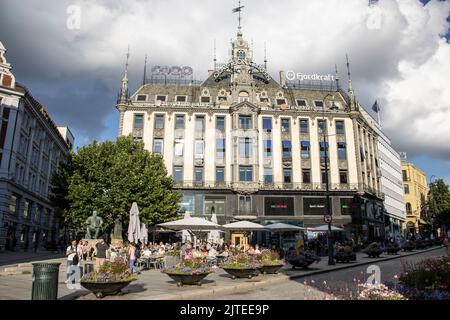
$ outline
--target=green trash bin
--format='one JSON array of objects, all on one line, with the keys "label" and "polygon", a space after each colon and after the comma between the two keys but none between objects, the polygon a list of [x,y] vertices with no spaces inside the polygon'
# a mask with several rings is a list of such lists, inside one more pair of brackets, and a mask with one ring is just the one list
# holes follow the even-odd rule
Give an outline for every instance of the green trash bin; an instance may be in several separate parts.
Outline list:
[{"label": "green trash bin", "polygon": [[58,292],[58,287],[59,267],[61,263],[33,263],[32,288],[32,300],[57,300]]}]

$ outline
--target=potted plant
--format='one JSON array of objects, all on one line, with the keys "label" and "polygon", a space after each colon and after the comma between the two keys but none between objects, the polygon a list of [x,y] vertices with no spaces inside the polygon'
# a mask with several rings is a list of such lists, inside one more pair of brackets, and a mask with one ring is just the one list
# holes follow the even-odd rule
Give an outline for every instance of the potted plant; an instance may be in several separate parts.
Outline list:
[{"label": "potted plant", "polygon": [[257,259],[253,256],[249,255],[245,253],[237,253],[239,254],[229,256],[222,265],[222,267],[226,272],[232,276],[232,279],[241,278],[251,278],[256,275],[257,269],[261,266]]},{"label": "potted plant", "polygon": [[369,244],[366,249],[362,250],[370,257],[375,258],[379,258],[383,250],[377,242],[372,242],[374,243]]},{"label": "potted plant", "polygon": [[356,261],[356,255],[353,251],[352,247],[348,244],[344,246],[341,246],[338,248],[336,253],[334,257],[337,263],[338,262],[345,262],[349,263],[351,261]]},{"label": "potted plant", "polygon": [[164,254],[165,264],[166,267],[171,267],[175,266],[181,262],[181,253],[178,251],[169,251]]},{"label": "potted plant", "polygon": [[260,263],[260,265],[259,269],[262,274],[275,274],[284,266],[284,262],[280,258],[279,254],[273,250],[265,249],[266,250],[262,250],[261,254],[257,258]]},{"label": "potted plant", "polygon": [[396,243],[389,243],[386,248],[386,253],[389,254],[395,255],[401,250],[400,246]]},{"label": "potted plant", "polygon": [[318,263],[321,259],[321,258],[314,254],[312,251],[308,250],[301,250],[297,253],[294,249],[291,252],[287,254],[287,261],[292,265],[292,269],[295,269],[297,267],[301,268],[306,269],[314,262]]},{"label": "potted plant", "polygon": [[83,287],[95,294],[97,298],[101,298],[107,295],[122,293],[120,291],[133,281],[137,280],[137,277],[129,272],[128,264],[124,258],[118,257],[111,261],[106,261],[97,272],[86,273],[81,279],[80,283]]},{"label": "potted plant", "polygon": [[214,271],[201,259],[184,259],[179,263],[173,266],[167,267],[161,271],[166,274],[176,282],[177,286],[183,286],[184,284],[191,285],[201,285],[201,281],[210,273]]},{"label": "potted plant", "polygon": [[408,251],[410,252],[414,250],[416,248],[414,242],[409,240],[407,241],[403,244],[402,248],[404,251]]}]

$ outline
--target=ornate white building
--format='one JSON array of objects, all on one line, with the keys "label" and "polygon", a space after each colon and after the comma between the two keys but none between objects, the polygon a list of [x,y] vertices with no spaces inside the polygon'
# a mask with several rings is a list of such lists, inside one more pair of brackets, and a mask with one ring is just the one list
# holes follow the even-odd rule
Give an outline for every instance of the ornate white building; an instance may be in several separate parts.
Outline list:
[{"label": "ornate white building", "polygon": [[26,87],[16,82],[11,70],[11,66],[7,61],[5,55],[6,50],[0,41],[0,113],[2,117],[0,131],[0,250],[6,249],[11,250],[30,249],[44,245],[46,241],[55,240],[58,235],[58,222],[53,209],[49,201],[50,178],[60,162],[66,158],[74,142],[73,136],[67,127],[57,127],[47,113],[45,109],[31,94]]},{"label": "ornate white building", "polygon": [[240,219],[253,219],[262,223],[280,221],[307,226],[323,225],[326,208],[325,185],[325,148],[327,148],[331,199],[330,204],[334,225],[341,225],[361,239],[372,239],[384,235],[383,196],[381,191],[377,133],[367,122],[361,111],[362,107],[355,99],[350,80],[348,93],[342,90],[338,80],[326,83],[312,82],[288,82],[284,72],[280,72],[280,82],[275,81],[266,71],[266,65],[257,65],[253,60],[253,52],[239,30],[230,50],[229,61],[220,68],[210,71],[206,80],[202,82],[161,79],[145,83],[132,94],[128,95],[128,73],[124,76],[117,104],[120,115],[119,135],[132,135],[143,142],[147,149],[162,156],[169,174],[176,180],[176,190],[183,194],[182,211],[197,216],[209,216],[216,212],[220,223]]}]

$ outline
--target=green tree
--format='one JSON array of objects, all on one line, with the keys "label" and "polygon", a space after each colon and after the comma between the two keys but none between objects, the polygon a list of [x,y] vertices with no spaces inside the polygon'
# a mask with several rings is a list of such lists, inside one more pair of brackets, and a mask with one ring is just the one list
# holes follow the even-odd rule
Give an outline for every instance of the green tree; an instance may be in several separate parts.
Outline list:
[{"label": "green tree", "polygon": [[445,225],[450,226],[450,197],[449,186],[445,183],[443,179],[439,179],[434,182],[430,184],[430,187],[428,195],[428,214],[435,217],[435,223],[438,225],[447,224]]},{"label": "green tree", "polygon": [[168,176],[162,157],[146,151],[142,142],[134,141],[132,137],[119,137],[116,142],[108,141],[101,143],[95,141],[79,149],[76,154],[71,153],[67,162],[61,165],[52,178],[52,195],[51,199],[54,205],[60,212],[65,224],[75,226],[76,231],[84,231],[86,219],[95,209],[104,221],[103,231],[111,231],[115,221],[118,217],[124,224],[128,223],[130,209],[133,201],[137,202],[140,212],[140,221],[146,224],[151,225],[172,220],[177,216],[181,194],[172,191],[174,180]]}]

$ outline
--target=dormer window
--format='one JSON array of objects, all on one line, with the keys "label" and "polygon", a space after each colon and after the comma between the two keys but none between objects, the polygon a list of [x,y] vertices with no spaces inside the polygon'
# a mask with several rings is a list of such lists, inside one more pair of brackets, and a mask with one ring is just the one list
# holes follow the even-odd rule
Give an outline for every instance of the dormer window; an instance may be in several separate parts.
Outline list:
[{"label": "dormer window", "polygon": [[276,99],[277,105],[281,105],[286,104],[286,100],[284,99]]},{"label": "dormer window", "polygon": [[202,96],[201,98],[201,102],[204,103],[210,103],[210,97],[208,96]]},{"label": "dormer window", "polygon": [[137,101],[146,101],[147,99],[147,95],[137,95],[136,100]]},{"label": "dormer window", "polygon": [[187,100],[187,96],[181,95],[177,95],[176,98],[176,102],[186,102]]},{"label": "dormer window", "polygon": [[166,96],[164,95],[157,95],[155,100],[157,101],[164,102],[166,101]]},{"label": "dormer window", "polygon": [[302,107],[306,107],[307,105],[306,100],[298,99],[296,100],[297,106]]},{"label": "dormer window", "polygon": [[315,106],[318,107],[322,108],[323,106],[323,101],[314,101]]},{"label": "dormer window", "polygon": [[239,94],[239,102],[248,101],[249,101],[249,93],[246,91],[240,91]]}]

